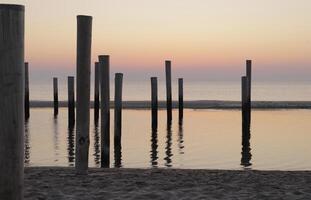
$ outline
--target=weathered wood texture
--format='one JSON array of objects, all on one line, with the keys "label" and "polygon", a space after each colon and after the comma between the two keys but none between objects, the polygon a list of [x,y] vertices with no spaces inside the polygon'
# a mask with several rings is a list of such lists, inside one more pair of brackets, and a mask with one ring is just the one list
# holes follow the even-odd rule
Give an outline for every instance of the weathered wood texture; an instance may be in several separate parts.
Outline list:
[{"label": "weathered wood texture", "polygon": [[101,109],[101,167],[105,168],[110,166],[110,80],[109,75],[110,71],[109,56],[107,55],[101,55],[100,57],[99,55],[100,81],[100,87],[101,105],[100,103]]},{"label": "weathered wood texture", "polygon": [[76,81],[77,85],[77,97],[76,136],[76,146],[75,151],[76,155],[75,164],[76,174],[87,174],[88,167],[89,145],[89,131],[90,109],[90,76],[91,54],[92,27],[92,16],[81,16],[77,16],[77,77]]},{"label": "weathered wood texture", "polygon": [[23,165],[24,167],[24,112],[25,71],[24,62],[24,6],[18,5],[12,5],[0,4],[0,87],[0,125],[1,129],[0,138],[0,199],[7,200],[18,200],[23,199],[23,192],[24,182],[23,178],[24,172]]}]

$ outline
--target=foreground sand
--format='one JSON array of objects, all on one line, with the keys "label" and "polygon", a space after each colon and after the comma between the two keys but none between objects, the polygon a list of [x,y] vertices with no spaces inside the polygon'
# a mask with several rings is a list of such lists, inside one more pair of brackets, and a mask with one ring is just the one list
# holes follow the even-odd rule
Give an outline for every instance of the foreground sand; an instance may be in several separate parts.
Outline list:
[{"label": "foreground sand", "polygon": [[90,169],[88,176],[75,176],[73,168],[53,168],[35,167],[35,168],[25,168],[25,199],[55,199],[59,200],[66,199],[79,199],[83,200],[94,199],[311,199],[311,172],[291,172],[269,171],[231,171],[209,170],[156,169]]}]

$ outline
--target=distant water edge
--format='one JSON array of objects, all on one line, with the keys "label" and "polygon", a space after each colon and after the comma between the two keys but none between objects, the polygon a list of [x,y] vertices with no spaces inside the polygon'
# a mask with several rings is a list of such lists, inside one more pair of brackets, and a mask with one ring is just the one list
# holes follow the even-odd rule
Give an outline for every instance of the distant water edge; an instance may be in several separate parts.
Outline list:
[{"label": "distant water edge", "polygon": [[[199,100],[197,101],[184,101],[184,108],[193,109],[241,109],[241,101],[229,101],[207,100]],[[252,101],[252,108],[259,109],[311,109],[311,101]],[[150,101],[123,101],[123,109],[149,109],[151,105],[150,106]],[[52,101],[30,101],[30,107],[35,108],[50,108],[54,106]],[[159,101],[159,108],[166,108],[166,101]],[[60,101],[59,104],[60,107],[67,107],[67,101]],[[173,108],[178,108],[178,102],[173,100]],[[91,105],[93,109],[93,102],[92,100]],[[110,105],[113,107],[113,100]]]}]

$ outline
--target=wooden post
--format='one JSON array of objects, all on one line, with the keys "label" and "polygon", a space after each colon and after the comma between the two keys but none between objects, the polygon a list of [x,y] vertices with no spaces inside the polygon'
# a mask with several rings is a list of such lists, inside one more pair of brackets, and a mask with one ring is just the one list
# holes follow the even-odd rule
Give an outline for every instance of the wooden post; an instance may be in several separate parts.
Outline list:
[{"label": "wooden post", "polygon": [[25,120],[28,120],[30,116],[29,99],[29,66],[28,62],[25,62],[25,90],[25,98],[24,102],[25,116]]},{"label": "wooden post", "polygon": [[97,62],[95,62],[95,73],[94,90],[94,119],[96,124],[98,123],[99,115],[99,86],[100,82],[99,77],[100,72],[99,71],[99,63]]},{"label": "wooden post", "polygon": [[94,160],[97,168],[100,164],[100,140],[98,123],[95,123],[94,128],[94,155],[93,153],[94,159]]},{"label": "wooden post", "polygon": [[178,80],[178,92],[179,96],[178,94],[179,98],[179,124],[182,123],[183,117],[183,80],[184,79],[180,78]]},{"label": "wooden post", "polygon": [[58,79],[54,77],[53,80],[53,87],[54,103],[54,116],[57,116],[58,114],[58,108],[59,104],[58,99]]},{"label": "wooden post", "polygon": [[100,85],[101,105],[100,103],[101,109],[101,167],[109,167],[110,165],[110,90],[109,67],[110,69],[109,62],[109,56],[107,55],[101,55],[100,57],[99,55],[100,75]]},{"label": "wooden post", "polygon": [[250,109],[249,94],[248,81],[248,77],[244,76],[243,76],[241,80],[242,84],[242,133],[244,138],[244,135],[250,127]]},{"label": "wooden post", "polygon": [[115,146],[121,146],[122,125],[122,90],[123,74],[121,73],[116,73],[115,76],[115,92],[114,111],[114,142]]},{"label": "wooden post", "polygon": [[24,94],[25,78],[24,55],[24,6],[18,5],[0,4],[0,50],[1,54],[0,59],[0,125],[1,129],[0,138],[0,199],[11,200],[23,199],[24,175]]},{"label": "wooden post", "polygon": [[77,113],[76,136],[76,146],[75,150],[76,154],[75,164],[76,174],[87,174],[88,166],[89,144],[89,135],[90,101],[90,76],[91,54],[92,26],[92,16],[83,16],[79,15],[81,16],[77,16],[77,80]]},{"label": "wooden post", "polygon": [[73,76],[69,76],[67,80],[68,80],[68,126],[69,128],[73,128],[75,123],[75,99],[74,78]]},{"label": "wooden post", "polygon": [[171,61],[165,61],[166,80],[166,89],[167,105],[167,122],[170,123],[171,123],[172,119],[172,93],[171,76]]},{"label": "wooden post", "polygon": [[242,91],[241,89],[242,105],[241,104],[242,108],[242,123],[248,124],[249,119],[248,117],[249,103],[248,98],[249,98],[248,94],[249,96],[248,90],[249,92],[248,87],[248,78],[247,76],[243,76],[241,79],[241,83],[242,83],[241,87]]},{"label": "wooden post", "polygon": [[249,104],[249,112],[248,110],[249,117],[248,117],[251,123],[251,92],[252,82],[251,84],[252,80],[252,60],[246,60],[246,75],[248,79],[248,87],[247,85],[248,89],[248,100],[247,100]]},{"label": "wooden post", "polygon": [[151,77],[151,99],[152,115],[152,130],[153,130],[157,129],[158,123],[158,94],[157,81],[157,77]]},{"label": "wooden post", "polygon": [[249,81],[247,76],[243,76],[241,80],[242,84],[242,152],[241,165],[245,166],[246,167],[251,165],[250,161],[251,157],[250,148],[250,110],[249,91]]},{"label": "wooden post", "polygon": [[251,98],[251,90],[252,74],[252,60],[246,60],[246,75],[248,79],[248,86],[249,84],[248,88],[250,89],[248,89],[249,93],[249,97]]}]

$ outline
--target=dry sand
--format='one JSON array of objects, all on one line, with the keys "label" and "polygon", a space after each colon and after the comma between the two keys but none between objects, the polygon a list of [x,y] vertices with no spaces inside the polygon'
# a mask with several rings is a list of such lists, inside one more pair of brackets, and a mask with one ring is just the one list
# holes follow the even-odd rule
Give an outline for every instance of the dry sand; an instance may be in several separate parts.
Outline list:
[{"label": "dry sand", "polygon": [[261,171],[252,171],[248,170],[242,171],[208,170],[161,169],[90,169],[88,176],[75,176],[73,168],[39,167],[31,167],[25,169],[25,200],[36,199],[66,200],[75,199],[83,200],[94,199],[190,199],[291,199],[311,199],[311,172]]}]

